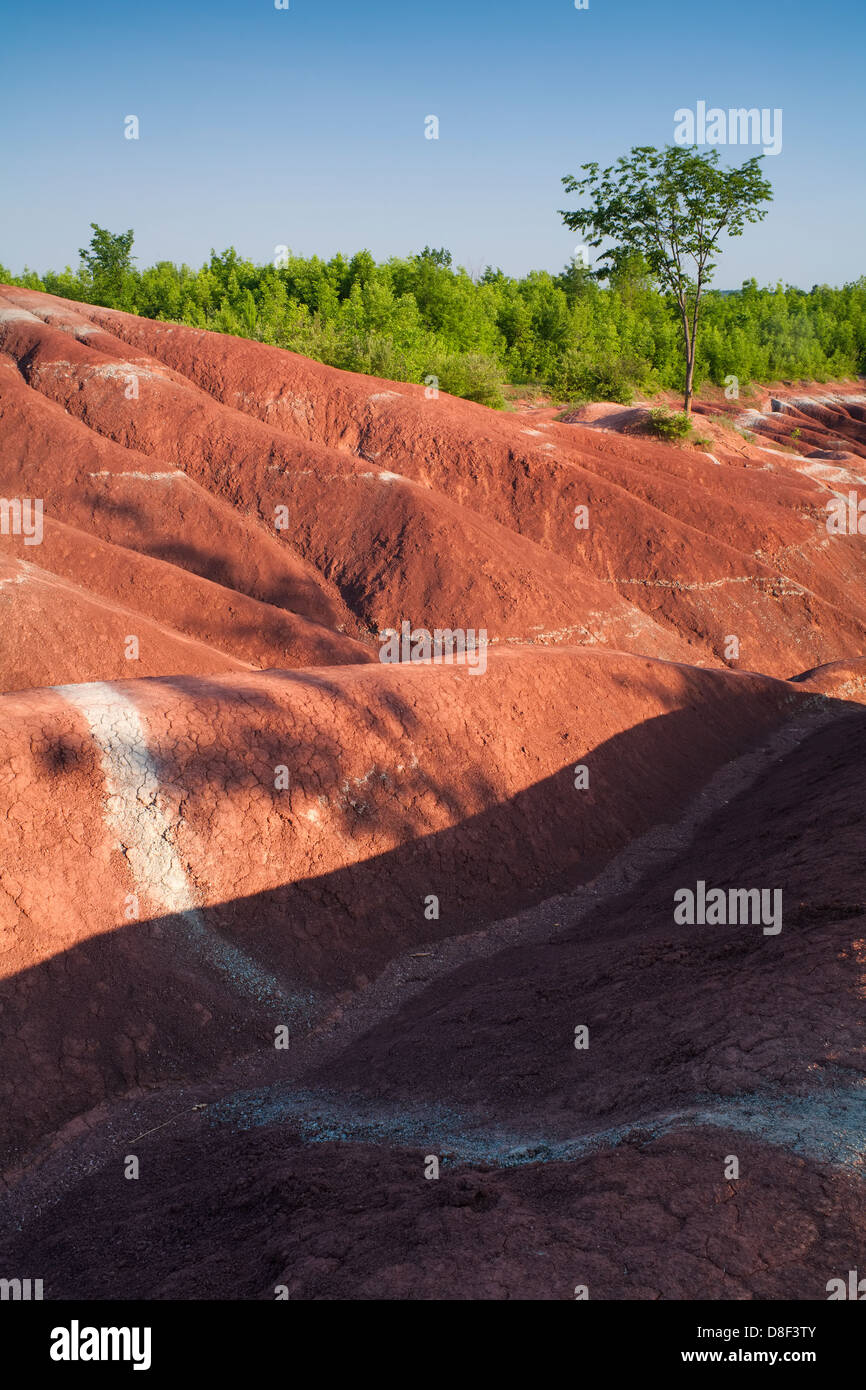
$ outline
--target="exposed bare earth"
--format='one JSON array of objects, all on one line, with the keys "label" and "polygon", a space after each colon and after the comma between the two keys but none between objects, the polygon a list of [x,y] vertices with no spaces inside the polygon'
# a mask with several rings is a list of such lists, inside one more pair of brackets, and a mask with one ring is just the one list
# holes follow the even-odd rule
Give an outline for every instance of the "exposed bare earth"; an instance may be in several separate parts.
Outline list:
[{"label": "exposed bare earth", "polygon": [[[863,386],[773,388],[738,432],[710,419],[712,452],[646,439],[640,418],[600,404],[568,424],[546,412],[504,415],[419,388],[339,372],[273,348],[3,286],[0,290],[0,498],[44,501],[40,544],[8,525],[0,536],[0,1140],[3,1180],[0,1268],[44,1276],[46,1297],[271,1298],[283,1284],[292,1298],[571,1298],[580,1284],[595,1298],[824,1298],[827,1281],[863,1263],[864,1035],[863,779],[866,772],[866,537],[828,534],[826,501],[866,485]],[[487,665],[381,664],[376,632],[406,620],[418,627],[487,629]],[[676,924],[675,893],[696,885],[782,890],[783,926]]]}]

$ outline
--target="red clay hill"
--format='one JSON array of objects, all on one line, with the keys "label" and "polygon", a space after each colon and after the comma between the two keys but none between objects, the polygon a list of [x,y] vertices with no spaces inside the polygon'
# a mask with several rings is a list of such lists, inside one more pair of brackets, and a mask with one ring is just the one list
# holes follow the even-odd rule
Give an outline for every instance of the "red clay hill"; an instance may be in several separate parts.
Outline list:
[{"label": "red clay hill", "polygon": [[[270,1297],[284,1284],[293,1298],[569,1297],[582,1281],[599,1297],[823,1297],[821,1281],[855,1266],[865,1230],[856,1124],[863,1068],[862,801],[866,536],[827,531],[827,501],[866,490],[862,388],[780,385],[744,414],[713,404],[703,448],[649,439],[638,416],[598,404],[571,421],[491,410],[417,387],[338,371],[276,348],[8,287],[0,288],[0,1079],[1,1265],[50,1271],[45,1297]],[[674,893],[698,881],[781,890],[784,929],[675,924]],[[487,634],[469,661],[381,662],[379,632],[402,625]],[[125,1184],[120,1163],[130,1151],[142,1156],[142,1180]],[[723,1182],[722,1157],[741,1155],[743,1184]],[[439,1182],[424,1180],[426,1155],[441,1157]],[[594,1041],[585,1056],[574,1044],[583,1023]]]},{"label": "red clay hill", "polygon": [[[350,643],[406,619],[422,627],[486,628],[491,643],[603,645],[701,665],[724,665],[728,636],[739,639],[738,667],[786,677],[862,649],[866,612],[860,536],[827,537],[827,499],[859,481],[859,458],[828,461],[749,444],[733,430],[707,453],[583,426],[496,412],[441,394],[332,369],[279,349],[8,287],[0,291],[0,407],[4,436],[0,495],[42,496],[47,518],[160,562],[123,585],[117,576],[128,560],[107,550],[92,557],[98,600],[130,608],[251,665],[308,665],[369,657]],[[7,554],[81,584],[71,535],[38,549],[5,536]],[[152,663],[127,675],[204,671],[197,651],[167,667],[148,642]],[[78,672],[78,680],[117,670],[118,656],[99,645]],[[277,608],[269,623],[247,612],[242,597]],[[203,592],[189,574],[232,590]],[[262,633],[254,653],[240,634]],[[301,618],[329,630],[329,637],[304,628]],[[190,622],[203,606],[213,621]]]}]

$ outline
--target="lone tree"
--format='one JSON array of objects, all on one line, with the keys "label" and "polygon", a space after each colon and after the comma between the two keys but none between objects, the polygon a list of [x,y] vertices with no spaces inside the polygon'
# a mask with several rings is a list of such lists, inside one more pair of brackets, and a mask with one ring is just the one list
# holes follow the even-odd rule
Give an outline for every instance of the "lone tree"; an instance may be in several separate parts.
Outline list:
[{"label": "lone tree", "polygon": [[721,169],[716,149],[703,154],[695,148],[638,146],[602,172],[594,161],[581,166],[585,178],[563,177],[566,191],[590,199],[590,206],[573,211],[559,210],[566,226],[584,234],[590,247],[598,248],[605,238],[614,244],[598,259],[609,263],[593,274],[598,280],[607,277],[630,257],[641,256],[658,285],[676,299],[682,329],[685,363],[684,413],[691,414],[700,300],[716,266],[709,258],[717,252],[722,232],[732,237],[741,235],[746,223],[761,221],[769,209],[760,205],[772,200],[771,186],[758,169],[760,156],[753,157],[739,168]]}]

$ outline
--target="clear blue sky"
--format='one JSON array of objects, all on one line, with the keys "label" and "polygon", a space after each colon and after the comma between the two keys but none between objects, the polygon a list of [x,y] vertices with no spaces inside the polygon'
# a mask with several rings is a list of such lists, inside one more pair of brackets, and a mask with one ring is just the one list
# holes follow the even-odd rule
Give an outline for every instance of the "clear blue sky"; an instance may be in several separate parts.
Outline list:
[{"label": "clear blue sky", "polygon": [[[591,158],[606,163],[637,143],[672,143],[675,109],[697,105],[783,109],[783,152],[762,162],[776,194],[768,219],[726,248],[715,284],[734,288],[749,274],[763,282],[842,283],[866,272],[866,184],[862,143],[866,127],[865,0],[740,0],[691,6],[676,0],[591,0],[588,11],[575,11],[573,0],[290,0],[290,10],[277,11],[272,0],[190,0],[69,4],[50,1],[7,8],[3,23],[0,261],[15,270],[75,265],[93,220],[113,231],[134,227],[139,266],[164,258],[197,265],[230,244],[253,260],[269,260],[280,243],[305,256],[369,248],[378,259],[442,245],[474,273],[490,262],[513,274],[563,267],[576,243],[556,214],[565,201],[559,178]],[[757,150],[736,146],[719,150],[725,163],[741,162]],[[124,116],[139,116],[140,140],[124,139]],[[424,139],[424,117],[439,117],[440,140]]]}]

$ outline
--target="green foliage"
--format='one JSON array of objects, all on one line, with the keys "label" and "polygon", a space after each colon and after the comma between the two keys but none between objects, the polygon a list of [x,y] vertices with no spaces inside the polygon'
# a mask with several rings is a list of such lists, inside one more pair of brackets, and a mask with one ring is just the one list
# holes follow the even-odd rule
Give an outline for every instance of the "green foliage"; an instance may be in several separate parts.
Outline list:
[{"label": "green foliage", "polygon": [[560,358],[551,375],[551,384],[558,397],[569,400],[578,397],[588,400],[603,400],[630,405],[634,395],[632,383],[642,372],[639,360],[610,355],[602,348],[596,353],[571,346]]},{"label": "green foliage", "polygon": [[[40,275],[26,269],[16,277],[0,267],[5,282],[274,344],[338,367],[418,383],[435,376],[441,390],[500,407],[503,382],[530,384],[564,402],[581,398],[630,402],[635,389],[647,394],[684,385],[679,316],[674,296],[654,288],[643,257],[621,257],[606,287],[576,261],[557,275],[537,270],[517,280],[489,266],[476,281],[441,248],[377,264],[368,251],[326,260],[288,255],[277,264],[256,265],[229,247],[197,270],[165,260],[140,271],[132,267],[132,232],[114,236],[97,228],[79,269]],[[801,377],[820,380],[866,372],[866,277],[841,289],[760,288],[750,280],[736,293],[707,292],[702,300],[703,333],[698,345],[695,379],[723,386],[727,375],[736,375],[741,383]]]},{"label": "green foliage", "polygon": [[82,279],[89,281],[90,291],[88,297],[95,303],[126,309],[134,302],[135,277],[132,264],[131,248],[135,237],[131,228],[125,233],[113,234],[91,222],[93,234],[88,248],[79,248],[82,261]]},{"label": "green foliage", "polygon": [[692,428],[692,421],[684,412],[672,413],[664,406],[650,410],[649,415],[649,421],[650,429],[659,437],[668,441],[673,441],[685,438],[690,435]]},{"label": "green foliage", "polygon": [[496,408],[503,408],[505,403],[501,387],[501,373],[495,359],[474,353],[459,353],[444,356],[438,364],[438,370],[431,373],[439,378],[439,388],[451,394]]},{"label": "green foliage", "polygon": [[722,231],[732,238],[742,235],[745,225],[761,220],[768,210],[761,205],[772,198],[771,187],[759,172],[760,155],[731,170],[719,167],[719,153],[671,145],[662,150],[639,145],[602,172],[594,161],[583,165],[584,179],[566,176],[561,180],[567,192],[590,197],[590,207],[561,212],[564,224],[589,236],[589,245],[597,249],[606,238],[614,244],[600,256],[597,278],[609,278],[629,263],[642,262],[655,283],[680,299],[710,281]]},{"label": "green foliage", "polygon": [[722,232],[733,238],[742,235],[746,224],[762,220],[772,197],[771,186],[759,171],[760,155],[748,160],[739,168],[721,169],[718,150],[705,151],[673,145],[658,150],[650,146],[637,146],[602,172],[595,161],[582,165],[583,179],[566,176],[561,180],[567,191],[589,199],[589,206],[560,213],[566,226],[587,236],[589,246],[598,249],[604,241],[612,244],[599,256],[599,269],[592,274],[615,283],[638,267],[676,304],[680,322],[685,372],[685,412],[690,413],[701,299],[713,273]]}]

